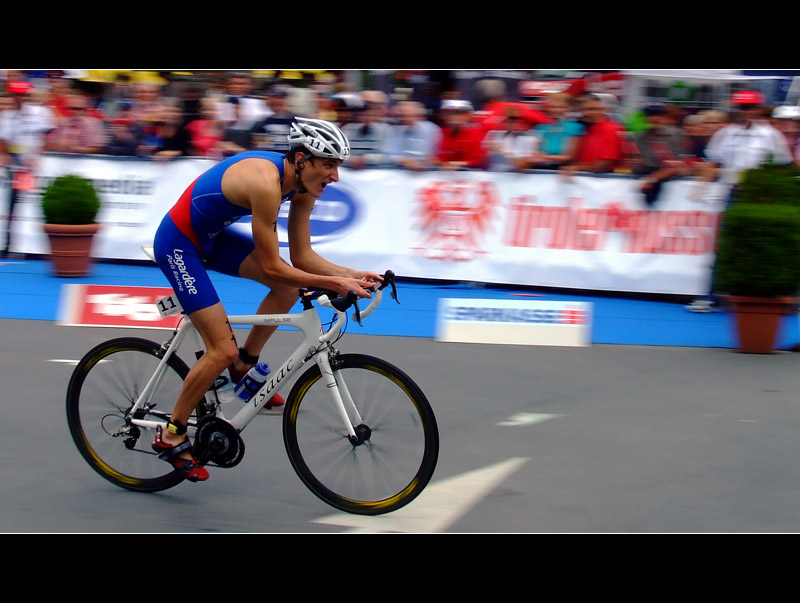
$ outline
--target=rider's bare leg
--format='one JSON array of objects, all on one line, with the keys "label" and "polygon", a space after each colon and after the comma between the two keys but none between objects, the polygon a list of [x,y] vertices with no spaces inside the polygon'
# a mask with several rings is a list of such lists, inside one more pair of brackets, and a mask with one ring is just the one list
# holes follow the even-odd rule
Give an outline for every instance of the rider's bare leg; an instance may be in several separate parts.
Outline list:
[{"label": "rider's bare leg", "polygon": [[[222,304],[218,302],[212,306],[190,313],[189,317],[204,341],[207,350],[191,368],[185,380],[171,417],[172,421],[186,425],[193,410],[217,378],[238,356],[238,351],[233,333]],[[165,430],[162,434],[162,439],[166,444],[179,444],[185,438]],[[192,456],[187,452],[185,458]]]},{"label": "rider's bare leg", "polygon": [[[257,314],[281,314],[289,312],[298,299],[298,288],[272,283],[263,277],[253,252],[245,259],[240,267],[240,276],[262,283],[270,288],[268,295],[263,299],[256,310]],[[253,326],[250,331],[244,343],[241,347],[249,356],[257,358],[268,340],[275,331],[276,326]],[[254,364],[243,362],[238,355],[232,367],[236,376],[242,375]]]}]

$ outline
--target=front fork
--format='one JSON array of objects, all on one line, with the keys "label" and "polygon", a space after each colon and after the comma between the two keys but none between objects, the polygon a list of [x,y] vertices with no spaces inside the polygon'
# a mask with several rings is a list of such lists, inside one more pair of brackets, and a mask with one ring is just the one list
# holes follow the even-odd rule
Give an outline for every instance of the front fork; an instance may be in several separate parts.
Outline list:
[{"label": "front fork", "polygon": [[347,432],[349,441],[355,446],[361,444],[369,438],[369,430],[364,424],[340,371],[341,363],[338,350],[333,349],[327,354],[320,354],[314,357],[321,371],[322,377],[336,407]]}]

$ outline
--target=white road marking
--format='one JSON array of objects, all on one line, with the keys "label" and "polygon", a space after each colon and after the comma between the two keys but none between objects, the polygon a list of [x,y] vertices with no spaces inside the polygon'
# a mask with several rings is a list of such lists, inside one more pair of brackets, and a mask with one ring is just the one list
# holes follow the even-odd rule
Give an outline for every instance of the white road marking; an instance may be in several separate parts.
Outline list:
[{"label": "white road marking", "polygon": [[556,418],[563,415],[554,414],[532,413],[521,412],[511,416],[506,420],[498,423],[499,426],[510,426],[529,425],[542,422],[551,419]]},{"label": "white road marking", "polygon": [[317,519],[314,523],[342,526],[352,528],[347,532],[380,533],[434,533],[441,532],[451,525],[526,462],[528,458],[514,458],[485,468],[472,471],[438,482],[433,482],[411,503],[395,512],[380,516],[362,516],[346,514],[335,514]]}]

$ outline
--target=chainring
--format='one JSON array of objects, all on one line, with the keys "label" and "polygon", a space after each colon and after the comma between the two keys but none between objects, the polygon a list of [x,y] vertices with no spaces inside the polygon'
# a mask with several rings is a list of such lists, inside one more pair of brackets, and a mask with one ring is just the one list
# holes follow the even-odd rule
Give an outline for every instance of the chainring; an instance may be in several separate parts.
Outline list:
[{"label": "chainring", "polygon": [[236,466],[242,460],[245,450],[244,442],[235,427],[223,419],[209,416],[202,419],[198,427],[196,436],[197,458],[206,463],[210,463],[219,467],[228,468]]}]

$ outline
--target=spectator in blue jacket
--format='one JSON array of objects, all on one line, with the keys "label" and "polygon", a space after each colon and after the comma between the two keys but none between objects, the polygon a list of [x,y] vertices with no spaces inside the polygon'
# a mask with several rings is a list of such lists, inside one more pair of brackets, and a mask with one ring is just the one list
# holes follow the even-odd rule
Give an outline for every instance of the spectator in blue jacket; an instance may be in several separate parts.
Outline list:
[{"label": "spectator in blue jacket", "polygon": [[420,103],[413,101],[401,101],[396,108],[397,123],[392,126],[389,132],[384,149],[384,156],[387,162],[394,166],[414,170],[428,169],[435,157],[442,137],[442,132],[439,126],[428,120],[424,106]]}]

